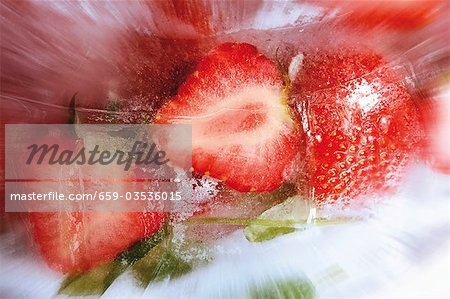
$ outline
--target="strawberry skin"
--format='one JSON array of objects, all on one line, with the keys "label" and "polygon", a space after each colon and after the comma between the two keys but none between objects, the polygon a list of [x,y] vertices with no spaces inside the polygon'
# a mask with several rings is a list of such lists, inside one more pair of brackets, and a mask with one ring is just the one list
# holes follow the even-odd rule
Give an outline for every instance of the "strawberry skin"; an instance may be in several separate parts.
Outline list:
[{"label": "strawberry skin", "polygon": [[165,217],[163,213],[150,212],[146,213],[134,212],[68,212],[40,213],[30,213],[30,219],[33,229],[33,237],[43,257],[51,268],[66,273],[76,273],[88,270],[113,259],[120,253],[140,240],[155,233],[160,227]]},{"label": "strawberry skin", "polygon": [[266,57],[259,53],[255,47],[249,44],[225,43],[214,49],[201,60],[195,70],[180,87],[176,96],[158,112],[155,122],[165,124],[192,124],[192,164],[195,171],[225,181],[226,185],[238,191],[270,191],[280,186],[284,169],[296,152],[299,139],[296,126],[289,113],[281,74],[275,65]]},{"label": "strawberry skin", "polygon": [[344,48],[336,50],[318,50],[312,53],[305,53],[302,67],[292,87],[292,98],[299,120],[303,125],[307,140],[306,158],[308,162],[308,172],[310,183],[314,190],[314,197],[318,203],[333,202],[339,199],[346,200],[376,193],[389,189],[397,182],[421,139],[423,133],[416,108],[399,76],[387,65],[379,55],[369,50]]},{"label": "strawberry skin", "polygon": [[[77,273],[86,271],[113,259],[125,250],[140,240],[157,232],[168,215],[164,212],[62,212],[33,212],[29,214],[33,238],[43,258],[51,268],[64,273]],[[142,184],[129,182],[124,180],[135,178],[138,173],[135,168],[125,173],[119,165],[84,165],[71,171],[66,168],[62,170],[56,165],[49,165],[47,156],[40,167],[30,167],[26,169],[26,178],[33,179],[43,179],[54,178],[54,173],[61,173],[60,179],[77,179],[81,178],[88,181],[82,182],[59,182],[57,191],[66,195],[72,194],[92,194],[96,191],[111,190],[123,195],[127,192],[144,191]],[[42,144],[58,144],[61,150],[73,150],[77,147],[73,139],[64,137],[54,138],[42,138]],[[55,190],[55,184],[43,181],[31,184],[30,192],[45,193],[51,190]],[[94,179],[117,179],[122,172],[124,181],[106,182],[99,183]]]}]

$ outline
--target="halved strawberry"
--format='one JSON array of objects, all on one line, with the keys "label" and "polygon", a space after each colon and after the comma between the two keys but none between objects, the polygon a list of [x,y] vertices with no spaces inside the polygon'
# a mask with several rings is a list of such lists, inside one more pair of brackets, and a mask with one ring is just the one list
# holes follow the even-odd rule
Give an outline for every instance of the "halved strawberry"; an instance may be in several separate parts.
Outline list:
[{"label": "halved strawberry", "polygon": [[[88,270],[113,259],[126,249],[142,239],[155,233],[166,219],[166,212],[127,212],[123,211],[99,212],[61,212],[35,212],[29,213],[33,238],[42,256],[51,268],[66,273],[76,273]],[[50,191],[56,191],[66,197],[72,194],[92,194],[106,191],[115,192],[123,196],[128,192],[146,191],[142,183],[128,181],[137,177],[134,170],[124,171],[121,165],[73,165],[67,166],[49,165],[47,155],[42,164],[38,166],[32,164],[25,168],[25,174],[27,179],[41,180],[29,184],[29,192],[46,194]],[[49,137],[42,140],[42,144],[52,145],[57,144],[61,150],[74,150],[74,140],[64,137]],[[96,201],[90,201],[84,204],[108,204],[108,202],[99,203],[100,196],[97,196]],[[72,204],[77,201],[52,202],[53,208],[55,204]],[[132,202],[123,202],[123,205],[135,204]],[[57,180],[51,182],[47,179]],[[44,205],[40,201],[38,205]]]},{"label": "halved strawberry", "polygon": [[240,191],[270,191],[281,185],[283,169],[295,154],[299,138],[295,124],[289,114],[281,74],[275,65],[266,57],[259,53],[255,47],[249,44],[225,43],[214,49],[200,61],[195,72],[181,85],[176,96],[158,112],[155,122],[165,124],[192,124],[192,164],[195,171],[224,181],[230,187]]},{"label": "halved strawberry", "polygon": [[155,233],[159,229],[164,218],[164,213],[150,212],[146,213],[132,212],[66,212],[42,213],[30,213],[30,218],[33,228],[33,236],[43,257],[52,268],[65,273],[75,273],[88,270],[113,259],[124,250],[140,240]]},{"label": "halved strawberry", "polygon": [[381,56],[368,49],[352,49],[344,47],[335,49],[320,49],[311,53],[306,53],[300,70],[292,88],[293,103],[298,113],[299,120],[304,126],[307,137],[307,162],[311,185],[314,189],[315,198],[318,202],[333,201],[340,199],[351,199],[376,193],[396,185],[423,136],[423,131],[419,121],[418,112],[400,77],[383,60]]}]

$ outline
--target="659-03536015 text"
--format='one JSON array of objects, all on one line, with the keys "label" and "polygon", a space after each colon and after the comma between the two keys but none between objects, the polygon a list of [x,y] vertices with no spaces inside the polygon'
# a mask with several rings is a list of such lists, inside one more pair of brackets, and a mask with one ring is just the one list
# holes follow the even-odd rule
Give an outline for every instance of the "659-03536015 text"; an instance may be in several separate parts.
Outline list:
[{"label": "659-03536015 text", "polygon": [[72,201],[93,201],[97,200],[104,201],[111,201],[121,200],[134,201],[138,200],[159,201],[179,201],[182,199],[180,191],[163,191],[153,192],[149,191],[135,192],[130,191],[122,193],[114,191],[96,191],[93,193],[74,193],[66,194],[55,191],[51,191],[46,193],[39,193],[35,192],[25,193],[10,193],[10,201],[63,201],[67,200]]}]

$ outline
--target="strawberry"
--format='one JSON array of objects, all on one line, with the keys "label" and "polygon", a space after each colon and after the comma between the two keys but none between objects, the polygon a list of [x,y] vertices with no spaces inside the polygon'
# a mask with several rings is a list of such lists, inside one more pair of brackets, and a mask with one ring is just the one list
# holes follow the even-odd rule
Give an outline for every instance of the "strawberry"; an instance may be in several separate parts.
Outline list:
[{"label": "strawberry", "polygon": [[333,202],[339,199],[348,199],[376,193],[388,189],[400,178],[422,137],[422,133],[417,110],[401,79],[383,60],[381,56],[368,49],[351,49],[343,47],[339,49],[321,49],[305,54],[301,67],[293,83],[292,90],[292,103],[296,110],[299,122],[303,124],[307,139],[306,157],[310,185],[314,188],[315,199],[318,203]]},{"label": "strawberry", "polygon": [[[166,213],[160,212],[62,212],[35,212],[29,213],[33,238],[42,256],[51,268],[66,273],[76,273],[88,270],[113,259],[126,249],[140,240],[153,234],[159,229],[166,218]],[[38,167],[33,164],[25,169],[27,179],[44,179],[55,178],[55,174],[64,175],[59,179],[68,179],[68,182],[51,182],[43,181],[30,184],[30,192],[45,193],[52,191],[57,191],[67,196],[72,193],[92,194],[96,191],[113,191],[123,195],[127,192],[144,191],[142,184],[125,181],[134,177],[137,172],[133,171],[124,172],[122,166],[116,165],[82,165],[79,169],[75,166],[69,170],[67,165],[63,168],[57,165],[49,165],[46,160]],[[42,143],[50,145],[55,144],[60,145],[60,150],[74,150],[74,140],[64,137],[50,137],[43,139]],[[99,182],[94,179],[116,179],[111,182]],[[118,177],[125,179],[118,181]],[[83,182],[76,180],[82,178]],[[118,176],[122,172],[123,176]]]},{"label": "strawberry", "polygon": [[153,234],[159,229],[164,218],[164,213],[149,212],[145,213],[133,212],[38,212],[29,214],[33,230],[33,237],[43,257],[52,268],[65,273],[75,273],[88,270],[113,259],[120,253],[138,241]]},{"label": "strawberry", "polygon": [[176,96],[160,110],[154,122],[162,124],[192,124],[192,165],[195,171],[225,181],[226,185],[238,191],[270,191],[281,185],[284,167],[295,154],[299,138],[295,124],[291,118],[287,106],[282,77],[276,66],[266,57],[259,53],[255,47],[249,44],[225,43],[215,48],[200,61],[196,69],[179,88]]}]

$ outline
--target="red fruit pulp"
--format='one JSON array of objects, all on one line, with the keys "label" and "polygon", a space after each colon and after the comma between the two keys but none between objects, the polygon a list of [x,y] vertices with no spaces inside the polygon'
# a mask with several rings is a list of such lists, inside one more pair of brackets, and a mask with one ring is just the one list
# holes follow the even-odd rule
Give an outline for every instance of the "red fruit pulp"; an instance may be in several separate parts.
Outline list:
[{"label": "red fruit pulp", "polygon": [[[76,273],[88,270],[111,260],[135,243],[153,234],[160,228],[166,217],[166,212],[112,212],[88,212],[84,211],[74,212],[57,211],[59,212],[33,212],[28,214],[32,227],[32,234],[38,248],[44,259],[53,269],[67,273]],[[126,179],[134,179],[134,170],[124,171],[121,165],[83,165],[79,167],[75,165],[64,166],[48,164],[48,154],[40,166],[32,164],[25,168],[25,178],[36,180],[46,180],[30,183],[30,192],[45,194],[49,191],[57,191],[67,197],[73,194],[91,194],[104,191],[116,192],[123,196],[128,192],[138,192],[144,190],[143,184],[126,181]],[[42,139],[42,144],[52,145],[57,143],[60,151],[67,150],[73,151],[76,146],[74,140],[66,137],[57,138],[52,137]],[[47,180],[51,178],[60,179],[59,183]],[[117,179],[115,181],[98,181],[97,180]]]},{"label": "red fruit pulp", "polygon": [[66,273],[76,273],[88,270],[107,262],[113,259],[123,251],[142,239],[155,233],[160,227],[165,218],[165,214],[152,212],[145,213],[133,212],[67,212],[45,213],[30,213],[30,219],[33,230],[33,237],[44,259],[54,269]]},{"label": "red fruit pulp", "polygon": [[192,124],[192,144],[193,150],[192,161],[193,169],[201,174],[206,174],[223,181],[230,187],[240,191],[271,191],[281,186],[283,170],[295,154],[299,138],[296,126],[290,115],[286,104],[283,83],[280,72],[272,61],[258,52],[251,44],[225,43],[214,49],[200,61],[195,71],[180,87],[176,96],[159,111],[156,122],[166,124]]}]

